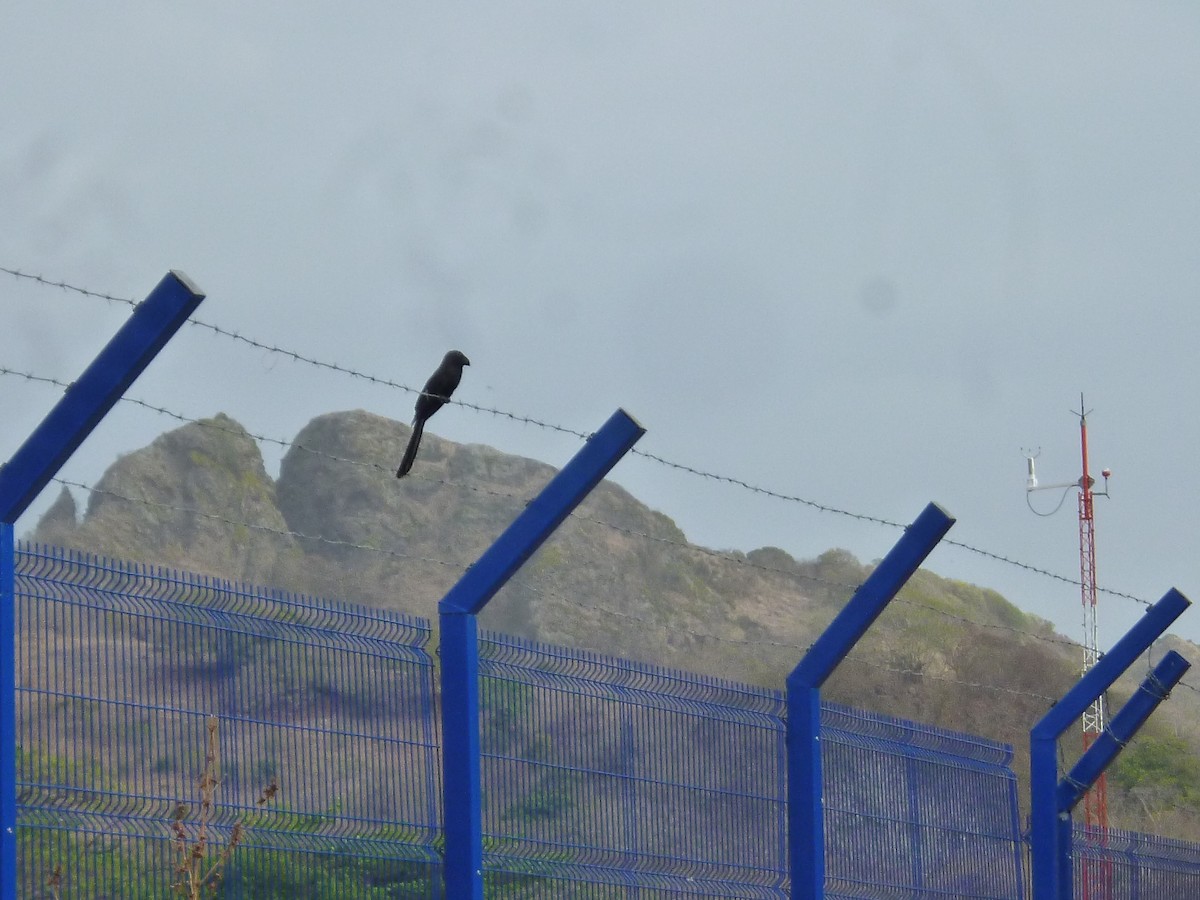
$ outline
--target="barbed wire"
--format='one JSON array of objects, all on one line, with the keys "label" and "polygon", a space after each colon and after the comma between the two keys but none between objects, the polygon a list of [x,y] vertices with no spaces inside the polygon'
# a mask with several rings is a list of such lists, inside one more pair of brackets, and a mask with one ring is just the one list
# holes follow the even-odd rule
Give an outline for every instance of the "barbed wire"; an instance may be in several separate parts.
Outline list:
[{"label": "barbed wire", "polygon": [[[980,556],[1076,587],[1082,587],[1082,583],[1078,580],[999,554],[949,538],[943,538],[941,543],[961,549]],[[1151,601],[1128,592],[1097,586],[1097,592],[1109,596],[1132,601],[1148,608],[1153,605]]]},{"label": "barbed wire", "polygon": [[[794,495],[779,492],[753,484],[737,478],[704,471],[690,466],[673,462],[634,447],[630,452],[645,457],[658,463],[696,476],[732,485],[760,495],[783,501],[801,504],[820,511],[834,514],[865,522],[906,531],[907,525],[880,517],[857,513]],[[1045,577],[1077,587],[1082,587],[1081,581],[958,540],[946,537],[941,540],[940,545],[950,546]],[[1098,586],[1097,591],[1106,595],[1132,601],[1147,607],[1153,605],[1149,600],[1130,593]]]},{"label": "barbed wire", "polygon": [[756,485],[736,477],[709,472],[684,464],[671,461],[652,453],[634,447],[630,452],[664,466],[692,475],[737,487],[756,494],[783,501],[804,505],[819,511],[851,518],[857,520],[903,530],[907,527],[903,524],[882,518],[853,512],[799,496],[783,493]]},{"label": "barbed wire", "polygon": [[[806,573],[757,563],[751,560],[713,549],[652,535],[612,523],[576,513],[571,518],[600,526],[635,537],[762,572],[781,576],[794,580],[818,584],[824,587],[845,590],[850,595],[859,588],[860,584],[835,581]],[[906,596],[902,592],[894,599],[895,603],[913,607],[974,627],[999,630],[1046,643],[1059,645],[1073,649],[1080,649],[1078,643],[1067,638],[1041,634],[1001,623],[981,622]]]},{"label": "barbed wire", "polygon": [[[54,483],[147,506],[194,515],[226,524],[329,545],[385,554],[402,559],[445,566],[459,572],[465,572],[467,567],[434,558],[412,556],[365,544],[305,534],[297,531],[241,521],[191,508],[139,498],[65,479],[55,478]],[[812,645],[759,639],[740,639],[682,628],[678,625],[650,619],[596,604],[581,603],[575,598],[569,598],[554,590],[533,585],[526,578],[517,582],[527,590],[568,602],[578,608],[587,609],[645,626],[660,628],[666,633],[683,634],[699,640],[741,646],[757,646],[788,650],[799,659]],[[894,674],[931,679],[979,690],[1031,697],[1053,704],[1057,698],[999,685],[967,681],[923,671],[894,667],[850,655],[845,661]]]},{"label": "barbed wire", "polygon": [[[569,515],[571,519],[601,527],[639,539],[768,574],[853,593],[860,585],[827,579],[811,574],[755,562],[745,557],[679,541],[613,523],[575,511]],[[340,456],[295,442],[222,425],[213,419],[197,419],[138,398],[122,397],[119,402],[138,407],[185,424],[190,424],[238,437],[245,436],[257,441],[303,452],[341,464],[351,465],[390,476],[391,468],[378,463]],[[968,626],[1004,631],[1018,636],[1078,650],[1078,643],[1066,638],[1042,634],[995,622],[981,622],[900,594],[894,602],[918,608]],[[418,475],[419,480],[502,499],[523,507],[529,502],[529,498],[476,485]],[[11,376],[64,389],[70,385],[58,379],[0,366],[0,376]]]},{"label": "barbed wire", "polygon": [[[188,324],[211,331],[215,334],[240,342],[259,350],[280,355],[293,361],[368,382],[374,385],[421,395],[422,389],[335,363],[326,362],[303,354],[296,351],[265,343],[219,326],[190,317]],[[447,402],[464,408],[567,435],[584,440],[590,437],[588,433],[528,416],[451,397]]]},{"label": "barbed wire", "polygon": [[[333,539],[318,535],[310,535],[290,529],[282,529],[258,523],[251,523],[188,507],[141,498],[71,480],[57,477],[51,480],[63,486],[76,488],[84,491],[150,507],[193,515],[227,525],[247,528],[261,532],[344,548],[383,554],[407,561],[433,564],[448,568],[460,574],[465,572],[468,566],[439,559],[400,553],[389,549],[358,542]],[[764,640],[739,639],[703,632],[690,631],[626,612],[587,603],[581,603],[554,590],[532,584],[527,577],[514,582],[532,592],[558,599],[576,607],[600,612],[645,626],[659,627],[669,631],[687,634],[696,639],[736,645],[753,645],[795,650],[797,645],[793,643]]]},{"label": "barbed wire", "polygon": [[[460,574],[465,573],[470,566],[433,557],[414,555],[363,543],[307,534],[296,530],[243,521],[193,508],[136,497],[72,480],[55,477],[52,481],[61,485],[149,507],[192,515],[231,526],[342,548],[382,554],[401,560],[441,566]],[[695,639],[740,646],[757,646],[788,650],[802,655],[808,647],[792,642],[730,637],[685,629],[678,626],[594,604],[582,603],[551,589],[533,585],[527,577],[517,582],[530,591],[557,598],[579,608],[589,609],[673,633],[683,633]],[[852,654],[846,657],[847,661],[906,676],[930,678],[977,689],[1034,697],[1054,703],[1056,698],[1001,686],[966,681],[922,671],[890,667],[884,664],[865,660]],[[1180,680],[1179,685],[1194,691],[1200,690]]]},{"label": "barbed wire", "polygon": [[[375,553],[414,562],[444,566],[457,572],[466,572],[468,567],[442,559],[414,556],[359,542],[333,539],[257,523],[242,521],[192,508],[124,494],[66,479],[54,478],[56,484],[158,509],[164,509],[204,518],[225,524],[327,545]],[[791,650],[802,655],[809,648],[790,642],[755,640],[717,635],[707,632],[693,631],[598,605],[578,604],[575,598],[569,598],[551,589],[534,586],[526,580],[522,583],[524,588],[606,614],[634,622],[688,635],[702,641]],[[894,674],[939,680],[972,688],[1035,697],[1054,704],[1054,698],[996,685],[968,682],[931,673],[891,667],[850,655],[846,659],[857,664]]]},{"label": "barbed wire", "polygon": [[[466,572],[469,566],[431,557],[415,556],[360,542],[328,538],[322,535],[307,534],[291,529],[244,521],[187,506],[138,497],[69,479],[53,478],[55,484],[136,504],[198,517],[235,527],[252,529],[258,532],[373,553],[382,553],[408,562],[431,563],[459,572]],[[691,632],[692,636],[714,641],[793,649],[795,644],[773,641],[751,641],[700,632]],[[579,604],[585,608],[605,612],[646,625],[660,625],[652,620],[604,607]],[[565,600],[569,599],[549,588],[536,586],[524,576],[520,582],[524,588]]]},{"label": "barbed wire", "polygon": [[[194,425],[237,437],[245,436],[261,443],[274,445],[284,449],[293,449],[338,463],[350,465],[389,475],[394,475],[394,468],[376,462],[366,461],[340,456],[293,441],[253,432],[243,427],[233,428],[222,425],[211,418],[195,418],[138,398],[121,396],[119,402],[141,408],[185,424]],[[417,474],[412,479],[444,485],[497,497],[514,500],[521,504],[528,503],[528,498],[480,486],[440,479],[433,479]],[[70,386],[66,381],[0,366],[0,376],[11,376],[64,389]]]},{"label": "barbed wire", "polygon": [[[684,474],[721,483],[761,496],[866,523],[903,530],[906,525],[882,517],[854,512],[807,498],[767,488],[733,476],[716,473],[677,462],[635,447],[632,454]],[[246,346],[322,370],[412,394],[420,394],[421,389],[259,340],[206,321],[191,317],[187,324]],[[133,498],[72,481],[55,478],[62,485],[146,505],[164,507],[229,524],[303,540],[383,554],[406,560],[426,562],[465,572],[464,566],[442,560],[405,555],[389,549],[232,520],[215,514]],[[593,517],[579,519],[642,539],[689,550],[773,574],[804,579],[830,587],[849,588],[853,586],[759,564],[715,551],[618,526]],[[1057,699],[1032,692],[962,680],[885,665],[851,656],[846,661],[897,675],[936,679],[969,688],[1029,697],[1052,705]],[[1080,587],[1081,581],[947,536],[941,544],[1065,584]],[[135,308],[139,302],[1,265],[0,272],[46,287]],[[587,432],[501,409],[452,399],[451,404],[584,440],[591,436]],[[1030,632],[997,623],[982,623],[901,596],[897,600],[972,626],[1007,630],[1021,636],[1077,648],[1076,642]],[[252,439],[316,454],[340,462],[391,472],[381,465],[336,456],[291,442],[246,432]],[[695,638],[745,646],[758,645],[790,650],[800,649],[786,643],[732,638],[694,632]],[[125,397],[125,401],[176,420],[221,428],[218,424],[190,418],[160,406]],[[657,624],[621,611],[576,602],[579,606],[642,625]],[[1134,594],[1099,586],[1097,592],[1149,607],[1151,602]],[[0,373],[65,388],[64,382],[0,367]],[[520,501],[517,496],[484,488],[442,481],[445,484]],[[1200,688],[1180,680],[1177,686],[1198,694]],[[528,590],[542,590],[526,583]]]},{"label": "barbed wire", "polygon": [[845,662],[884,671],[892,674],[910,677],[917,677],[946,682],[965,687],[1034,698],[1052,705],[1058,702],[1059,698],[1019,689],[1005,687],[998,685],[967,681],[923,671],[891,666],[865,659],[852,653],[843,660]]},{"label": "barbed wire", "polygon": [[[375,462],[369,462],[340,456],[292,441],[256,433],[243,428],[232,428],[221,425],[212,419],[198,419],[138,398],[122,396],[119,402],[139,407],[182,423],[195,425],[238,437],[244,435],[260,442],[275,445],[285,449],[292,448],[338,463],[352,465],[390,475],[392,469]],[[817,576],[764,565],[726,553],[650,534],[575,512],[571,518],[605,527],[627,535],[681,549],[685,549],[761,571],[816,583],[828,587],[855,590],[859,585],[831,581]],[[444,479],[435,479],[417,475],[416,479],[462,489],[475,490],[491,496],[518,501],[522,505],[528,504],[530,498]],[[67,390],[70,384],[59,379],[0,366],[0,376],[10,376]]]},{"label": "barbed wire", "polygon": [[[242,344],[257,350],[274,354],[322,370],[365,381],[374,385],[416,394],[422,393],[422,389],[384,377],[371,374],[346,366],[322,360],[312,356],[251,337],[193,316],[188,319],[186,324]],[[478,412],[485,413],[585,440],[591,437],[589,433],[509,411],[452,398],[447,402]],[[81,295],[136,307],[139,302],[126,298],[118,297],[84,288],[62,281],[56,281],[0,265],[0,271],[17,278],[29,280],[42,286],[55,287]]]},{"label": "barbed wire", "polygon": [[[571,519],[605,528],[628,536],[768,574],[853,593],[860,585],[852,583],[835,581],[808,573],[757,563],[745,557],[655,535],[610,522],[575,511],[569,515]],[[195,425],[238,437],[245,436],[258,441],[303,452],[341,464],[351,465],[390,476],[392,468],[376,463],[340,456],[299,443],[222,425],[212,419],[197,419],[137,398],[121,397],[121,402],[139,407],[182,423]],[[921,609],[965,625],[1002,631],[1050,644],[1078,649],[1078,644],[1071,640],[1029,631],[1001,623],[981,622],[919,601],[901,594],[895,602]],[[523,507],[529,502],[529,498],[476,485],[418,475],[419,480],[502,499]],[[60,380],[0,366],[0,375],[12,376],[65,389],[68,385]]]},{"label": "barbed wire", "polygon": [[[383,554],[407,561],[438,565],[461,574],[469,567],[436,558],[411,555],[359,542],[341,540],[234,519],[192,508],[140,498],[66,479],[54,478],[57,484],[142,505],[197,516],[224,524],[337,547]],[[532,584],[529,579],[522,577],[517,583],[531,592],[554,597],[577,608],[586,609],[636,623],[641,626],[651,626],[669,633],[686,635],[694,639],[741,647],[766,647],[802,655],[808,648],[798,643],[757,638],[737,638],[698,631],[599,605],[580,601],[577,597],[568,597],[554,590]],[[1001,686],[961,680],[932,673],[886,666],[851,655],[846,660],[896,674],[934,679],[982,690],[1034,697],[1053,703],[1055,698]],[[1181,681],[1181,685],[1194,691],[1199,690]],[[981,626],[985,624],[962,619],[971,624]],[[1038,637],[1031,633],[1021,633],[1029,637]],[[961,618],[948,613],[951,618]]]},{"label": "barbed wire", "polygon": [[[382,554],[409,562],[432,564],[447,568],[459,574],[465,573],[469,566],[436,558],[401,553],[390,549],[364,543],[308,534],[291,529],[249,522],[176,504],[136,497],[73,480],[56,477],[51,480],[61,486],[75,488],[83,491],[149,507],[196,516],[230,526],[342,548]],[[574,606],[602,612],[644,625],[675,629],[655,620],[608,608],[579,602],[552,589],[534,585],[525,576],[515,583],[533,592],[557,598]],[[768,640],[739,639],[703,632],[695,632],[678,629],[696,638],[732,644],[768,646],[795,650],[795,644]]]},{"label": "barbed wire", "polygon": [[[731,486],[773,499],[806,506],[818,511],[903,531],[908,526],[885,518],[855,512],[799,496],[769,489],[736,477],[712,472],[670,460],[635,447],[631,453],[671,469]],[[421,389],[334,363],[323,361],[301,353],[244,336],[237,332],[193,318],[188,323],[255,348],[324,370],[363,380],[376,385],[418,394]],[[944,538],[942,544],[1072,586],[1082,587],[1080,580],[951,538]],[[479,405],[451,398],[449,402],[476,411],[587,440],[590,433],[501,409]],[[85,296],[137,305],[134,301],[116,297],[67,283],[29,274],[14,268],[0,266],[0,271],[17,278],[30,280],[40,285],[55,287]],[[1098,593],[1138,603],[1146,607],[1153,605],[1150,601],[1131,593],[1097,586]]]},{"label": "barbed wire", "polygon": [[74,285],[61,280],[52,280],[39,275],[32,274],[2,266],[0,266],[0,271],[16,278],[28,280],[42,286],[57,288],[67,292],[71,292],[85,296],[102,299],[111,303],[116,303],[136,307],[137,302],[127,298],[119,297],[91,290]]}]

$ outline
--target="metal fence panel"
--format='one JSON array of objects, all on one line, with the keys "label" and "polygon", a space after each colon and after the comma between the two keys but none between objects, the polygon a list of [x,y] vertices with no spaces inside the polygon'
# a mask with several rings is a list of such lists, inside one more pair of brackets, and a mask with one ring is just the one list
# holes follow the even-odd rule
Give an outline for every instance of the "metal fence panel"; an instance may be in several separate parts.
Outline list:
[{"label": "metal fence panel", "polygon": [[[208,720],[216,717],[220,782],[212,809],[210,859],[223,847],[237,822],[247,827],[246,836],[225,876],[225,896],[282,897],[373,896],[344,889],[389,883],[410,893],[377,896],[435,896],[440,807],[429,623],[394,614],[266,591],[230,582],[49,548],[21,545],[16,564],[19,848],[23,897],[44,896],[56,868],[66,897],[164,897],[176,876],[172,824],[177,817],[192,837],[202,814],[197,779],[205,767]],[[272,801],[260,806],[259,793],[274,779],[280,788]]]},{"label": "metal fence panel", "polygon": [[1072,836],[1074,853],[1074,892],[1076,897],[1108,897],[1126,900],[1192,900],[1200,896],[1200,844],[1115,829],[1102,831],[1075,825]]},{"label": "metal fence panel", "polygon": [[595,897],[785,897],[783,704],[777,692],[487,633],[480,640],[481,739],[483,754],[485,867],[494,877],[523,878],[535,896],[562,896],[552,884],[569,877],[592,884]]},{"label": "metal fence panel", "polygon": [[[493,875],[524,879],[532,892],[539,879],[573,878],[626,891],[612,896],[786,897],[784,702],[780,693],[489,633],[481,637],[481,689],[486,867]],[[828,896],[841,898],[894,897],[1022,898],[1022,851],[1009,746],[826,703],[822,707]],[[562,896],[551,887],[528,896]]]},{"label": "metal fence panel", "polygon": [[[19,545],[16,554],[19,876],[23,897],[151,898],[168,896],[179,863],[175,821],[193,838],[201,812],[195,779],[204,769],[209,722],[216,721],[220,781],[210,819],[209,854],[219,854],[240,822],[247,830],[226,871],[220,895],[227,898],[440,897],[440,776],[429,624],[425,620],[45,547]],[[486,889],[491,898],[786,898],[784,699],[778,692],[489,633],[479,639]],[[822,708],[827,894],[830,898],[1021,898],[1025,887],[1011,748],[977,738],[825,703]],[[1076,863],[1115,897],[1155,900],[1200,896],[1200,845],[1111,830],[1102,835],[1076,831]],[[280,793],[264,806],[256,799],[274,778]]]},{"label": "metal fence panel", "polygon": [[1018,824],[1016,779],[1009,767],[1012,748],[980,738],[826,703],[822,707],[827,895],[831,898],[899,898],[944,897],[1013,900],[1023,897],[1022,846]]}]

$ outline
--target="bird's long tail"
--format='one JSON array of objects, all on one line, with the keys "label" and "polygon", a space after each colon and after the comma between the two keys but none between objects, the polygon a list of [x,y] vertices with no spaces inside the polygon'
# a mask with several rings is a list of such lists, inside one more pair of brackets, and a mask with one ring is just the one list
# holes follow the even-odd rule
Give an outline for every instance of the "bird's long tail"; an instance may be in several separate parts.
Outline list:
[{"label": "bird's long tail", "polygon": [[408,474],[414,462],[419,446],[423,432],[424,421],[419,420],[414,423],[412,433],[401,462],[396,474],[396,478],[401,478]]}]

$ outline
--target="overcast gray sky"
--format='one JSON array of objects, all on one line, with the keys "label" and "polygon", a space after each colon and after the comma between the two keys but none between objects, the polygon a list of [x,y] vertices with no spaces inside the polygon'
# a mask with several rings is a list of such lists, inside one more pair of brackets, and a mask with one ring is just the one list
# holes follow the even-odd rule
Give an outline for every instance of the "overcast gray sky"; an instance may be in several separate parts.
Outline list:
[{"label": "overcast gray sky", "polygon": [[[1038,518],[1025,505],[1023,448],[1042,447],[1038,473],[1045,483],[1079,477],[1078,400],[1086,393],[1094,470],[1112,468],[1111,499],[1096,501],[1099,584],[1153,601],[1174,585],[1200,600],[1200,558],[1196,545],[1200,277],[1200,6],[1190,2],[501,3],[43,3],[8,0],[0,22],[0,265],[139,300],[173,267],[184,271],[209,294],[198,317],[281,347],[417,387],[451,346],[472,357],[458,398],[588,432],[621,405],[648,427],[641,448],[679,463],[866,515],[907,523],[932,499],[958,517],[952,538],[1073,579],[1079,575],[1074,491],[1056,516]],[[302,366],[195,328],[186,328],[129,393],[194,418],[227,411],[254,432],[290,439],[314,414],[356,407],[408,421],[413,395]],[[764,497],[632,457],[613,476],[704,545],[745,550],[769,544],[806,558],[838,545],[869,561],[893,546],[897,530]],[[130,310],[0,274],[0,366],[70,381]],[[941,546],[929,562],[934,571],[990,587],[1080,637],[1079,588],[968,551]],[[560,464],[579,446],[574,437],[454,406],[430,423],[436,433]],[[111,461],[178,423],[122,404],[63,473],[91,484]],[[54,389],[0,378],[0,460],[8,456],[56,399]],[[1101,644],[1108,646],[1141,612],[1137,603],[1101,594]],[[1200,613],[1189,613],[1175,630],[1200,640]],[[1060,499],[1049,491],[1032,499],[1045,512]],[[281,451],[263,447],[272,471]]]}]

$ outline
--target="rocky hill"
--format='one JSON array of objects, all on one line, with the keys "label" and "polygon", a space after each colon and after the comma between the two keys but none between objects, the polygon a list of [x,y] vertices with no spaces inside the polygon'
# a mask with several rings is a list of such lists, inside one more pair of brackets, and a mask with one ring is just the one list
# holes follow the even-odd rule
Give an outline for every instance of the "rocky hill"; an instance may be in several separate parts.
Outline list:
[{"label": "rocky hill", "polygon": [[[477,445],[459,445],[426,433],[418,468],[405,480],[394,479],[393,466],[408,437],[408,426],[361,411],[324,414],[306,425],[289,448],[276,481],[267,474],[257,443],[238,423],[223,415],[179,428],[115,462],[95,487],[81,516],[66,490],[30,535],[38,541],[436,618],[436,602],[554,473],[550,466]],[[486,609],[482,623],[493,630],[776,687],[871,569],[842,550],[830,550],[814,560],[800,561],[773,547],[742,554],[692,546],[669,518],[648,508],[610,481],[598,488]],[[1074,682],[1081,652],[1043,620],[1023,613],[995,592],[920,571],[835,676],[826,693],[831,699],[1010,742],[1018,749],[1017,772],[1024,772],[1028,728]],[[1114,774],[1110,796],[1115,824],[1184,837],[1200,837],[1200,794],[1188,779],[1200,770],[1200,696],[1179,690]],[[1177,647],[1199,661],[1200,647]]]}]

